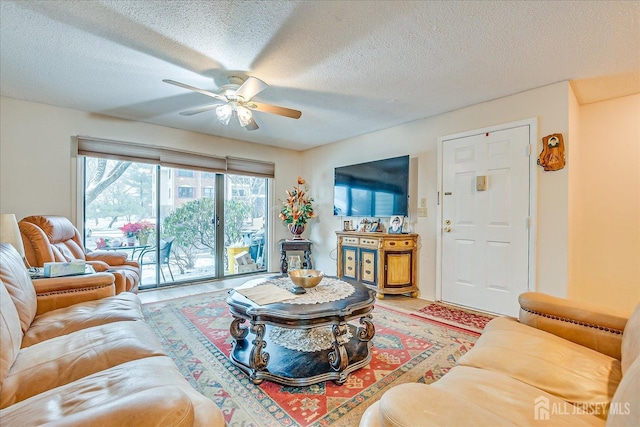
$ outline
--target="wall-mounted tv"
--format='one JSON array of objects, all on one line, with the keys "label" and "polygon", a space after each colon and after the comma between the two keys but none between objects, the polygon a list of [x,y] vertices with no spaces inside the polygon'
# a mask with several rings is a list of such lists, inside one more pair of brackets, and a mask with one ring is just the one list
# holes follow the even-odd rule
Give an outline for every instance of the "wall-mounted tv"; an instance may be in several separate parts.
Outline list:
[{"label": "wall-mounted tv", "polygon": [[388,217],[397,215],[408,216],[409,156],[404,156],[340,167],[335,168],[334,181],[334,215],[342,216]]}]

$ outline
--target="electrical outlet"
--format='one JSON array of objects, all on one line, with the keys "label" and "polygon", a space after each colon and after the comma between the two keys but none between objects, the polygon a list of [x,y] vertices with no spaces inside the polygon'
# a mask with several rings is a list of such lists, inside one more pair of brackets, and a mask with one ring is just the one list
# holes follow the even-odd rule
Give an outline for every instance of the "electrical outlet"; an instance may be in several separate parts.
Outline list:
[{"label": "electrical outlet", "polygon": [[418,208],[418,217],[427,217],[427,209],[426,207],[424,208]]},{"label": "electrical outlet", "polygon": [[423,197],[423,198],[420,199],[420,207],[422,208],[426,208],[427,206],[427,199]]}]

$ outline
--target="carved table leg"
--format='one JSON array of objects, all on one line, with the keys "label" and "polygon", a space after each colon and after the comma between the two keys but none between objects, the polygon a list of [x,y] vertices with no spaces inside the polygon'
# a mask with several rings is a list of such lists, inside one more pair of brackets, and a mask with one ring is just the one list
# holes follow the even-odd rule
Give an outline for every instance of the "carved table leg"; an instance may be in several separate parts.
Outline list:
[{"label": "carved table leg", "polygon": [[364,316],[359,319],[359,323],[364,326],[357,328],[357,335],[360,341],[366,342],[371,340],[375,335],[375,328],[371,320],[373,315],[369,314]]},{"label": "carved table leg", "polygon": [[[348,355],[345,346],[348,341],[347,335],[348,329],[346,322],[338,325],[333,325],[332,330],[334,341],[332,345],[332,349],[328,355],[328,359],[331,366],[334,371],[341,372],[347,368],[348,364]],[[343,384],[346,380],[346,375],[341,375],[339,379],[334,381],[338,384]]]},{"label": "carved table leg", "polygon": [[311,256],[311,251],[309,250],[305,250],[304,253],[304,260],[305,258],[304,265],[305,263],[304,268],[309,269],[313,269],[310,254]]},{"label": "carved table leg", "polygon": [[245,322],[245,319],[234,316],[232,322],[230,326],[230,333],[233,338],[237,341],[239,341],[243,339],[247,336],[248,332],[248,328],[239,326]]},{"label": "carved table leg", "polygon": [[269,359],[269,354],[261,351],[268,345],[263,339],[265,331],[265,325],[260,324],[256,325],[251,324],[251,332],[255,334],[255,338],[253,341],[253,347],[251,351],[249,363],[252,370],[250,377],[254,384],[259,384],[264,380],[256,378],[256,373],[259,371],[263,371],[266,369]]},{"label": "carved table leg", "polygon": [[284,274],[288,272],[288,263],[286,257],[286,251],[282,251],[281,253],[280,268],[280,272]]}]

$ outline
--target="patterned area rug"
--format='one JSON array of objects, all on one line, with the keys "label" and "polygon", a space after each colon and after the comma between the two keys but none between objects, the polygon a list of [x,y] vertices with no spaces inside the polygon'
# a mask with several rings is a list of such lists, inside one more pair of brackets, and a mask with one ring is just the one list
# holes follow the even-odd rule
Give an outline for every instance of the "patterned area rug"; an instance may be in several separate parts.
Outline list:
[{"label": "patterned area rug", "polygon": [[231,363],[228,357],[232,341],[229,332],[231,317],[226,302],[227,290],[144,305],[143,310],[148,323],[159,337],[167,352],[193,387],[216,403],[224,413],[228,426],[260,427],[281,426],[357,426],[364,410],[381,396],[384,391],[395,385],[408,382],[430,383],[438,379],[450,369],[460,357],[470,349],[477,339],[479,334],[458,329],[376,305],[373,314],[376,335],[373,340],[372,359],[369,365],[351,374],[342,386],[329,382],[302,387],[283,386],[269,381],[254,386],[245,373]]},{"label": "patterned area rug", "polygon": [[416,311],[415,315],[464,329],[476,332],[481,332],[489,321],[495,317],[488,314],[479,313],[463,309],[440,303],[432,303]]}]

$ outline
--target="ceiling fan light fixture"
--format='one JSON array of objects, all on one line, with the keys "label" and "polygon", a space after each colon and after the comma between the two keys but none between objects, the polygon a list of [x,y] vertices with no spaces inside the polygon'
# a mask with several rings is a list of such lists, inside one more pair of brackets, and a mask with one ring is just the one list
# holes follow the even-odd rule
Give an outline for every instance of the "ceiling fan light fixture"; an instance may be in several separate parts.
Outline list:
[{"label": "ceiling fan light fixture", "polygon": [[243,106],[238,106],[236,109],[237,114],[239,122],[242,127],[245,127],[251,123],[252,119],[252,111],[247,108]]},{"label": "ceiling fan light fixture", "polygon": [[221,105],[216,108],[216,114],[218,119],[222,124],[227,125],[229,122],[233,112],[233,108],[228,104],[223,104],[225,105]]},{"label": "ceiling fan light fixture", "polygon": [[252,98],[269,86],[260,79],[251,76],[245,79],[237,76],[228,76],[229,84],[220,86],[218,93],[213,92],[168,79],[164,79],[163,82],[214,98],[223,104],[216,103],[202,106],[192,110],[180,112],[181,115],[188,116],[208,111],[215,110],[219,122],[224,125],[228,125],[232,115],[236,115],[241,126],[250,131],[260,129],[253,117],[253,111],[259,111],[265,113],[273,114],[294,119],[299,119],[301,115],[300,111],[284,107],[252,101]]}]

